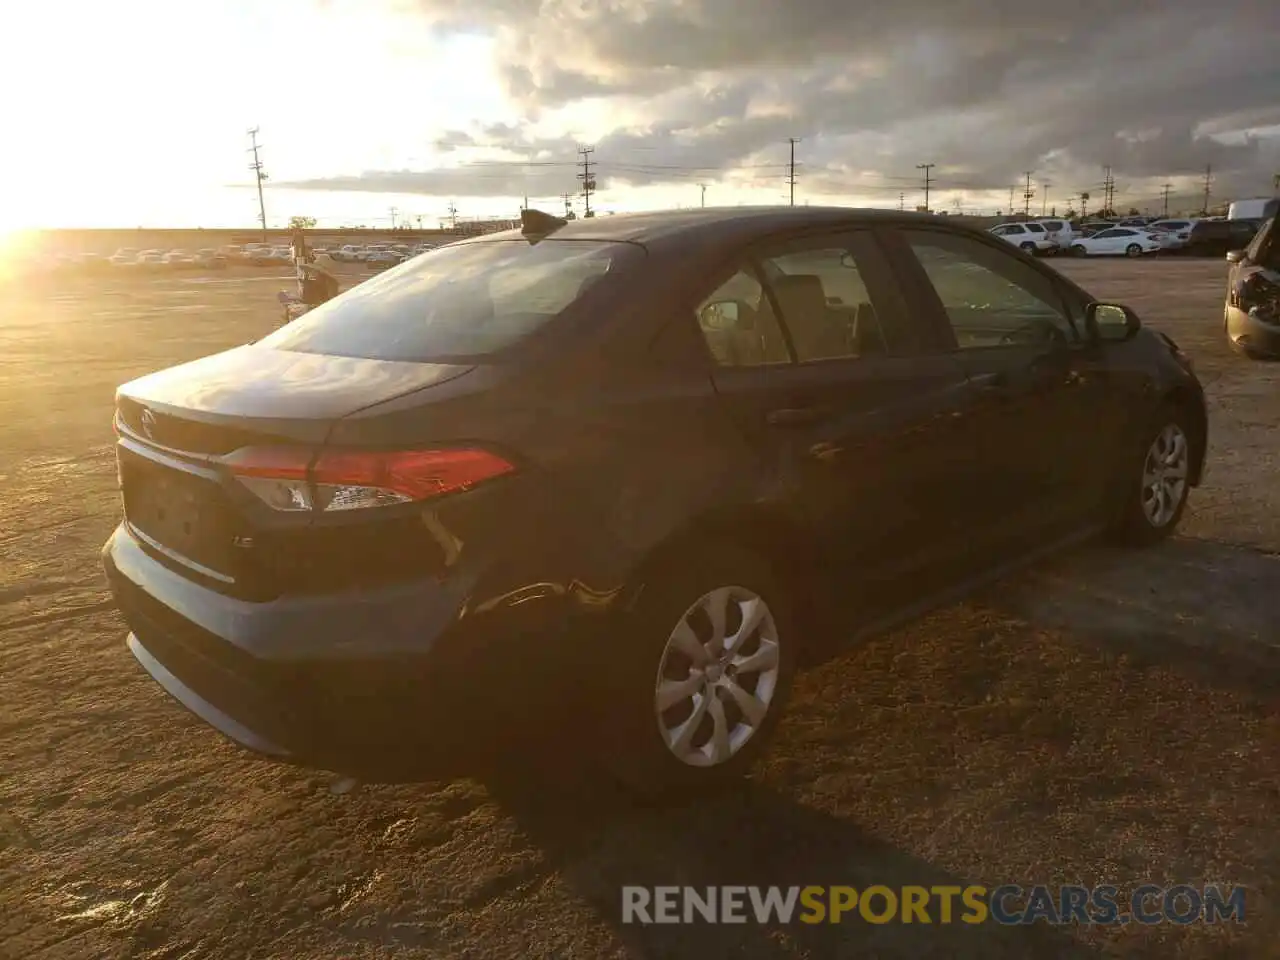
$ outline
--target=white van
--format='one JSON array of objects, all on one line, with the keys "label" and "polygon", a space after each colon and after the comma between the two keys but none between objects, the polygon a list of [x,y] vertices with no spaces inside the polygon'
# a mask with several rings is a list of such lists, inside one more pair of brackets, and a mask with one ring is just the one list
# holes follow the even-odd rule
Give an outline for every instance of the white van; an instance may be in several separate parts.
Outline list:
[{"label": "white van", "polygon": [[1265,197],[1235,201],[1230,204],[1227,219],[1231,220],[1250,219],[1269,219],[1280,213],[1280,197],[1265,198]]}]

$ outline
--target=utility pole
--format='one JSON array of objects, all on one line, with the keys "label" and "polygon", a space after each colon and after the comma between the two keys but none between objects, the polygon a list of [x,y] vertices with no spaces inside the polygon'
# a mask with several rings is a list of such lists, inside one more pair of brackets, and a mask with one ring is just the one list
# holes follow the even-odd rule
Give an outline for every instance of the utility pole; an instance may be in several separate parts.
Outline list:
[{"label": "utility pole", "polygon": [[448,213],[451,226],[451,230],[457,231],[457,209],[454,202],[450,201],[448,208]]},{"label": "utility pole", "polygon": [[934,181],[930,174],[931,169],[937,164],[931,163],[916,164],[916,169],[923,171],[924,212],[929,212],[930,208],[930,187]]},{"label": "utility pole", "polygon": [[572,213],[572,202],[574,194],[568,193],[560,195],[564,206],[564,213],[566,217],[570,216]]},{"label": "utility pole", "polygon": [[900,191],[899,200],[899,211],[903,211],[905,208],[905,193]]},{"label": "utility pole", "polygon": [[398,208],[392,205],[389,209],[391,229],[393,230],[397,229],[397,220]]},{"label": "utility pole", "polygon": [[1273,192],[1280,194],[1280,172],[1278,172],[1273,175]]},{"label": "utility pole", "polygon": [[1210,201],[1212,177],[1212,168],[1210,163],[1206,167],[1204,179],[1203,206],[1202,214],[1206,216],[1208,215]]},{"label": "utility pole", "polygon": [[1103,182],[1104,192],[1104,212],[1108,215],[1114,215],[1114,191],[1115,183],[1112,173],[1112,168],[1109,164],[1104,167],[1104,178]]},{"label": "utility pole", "polygon": [[1082,221],[1087,219],[1087,208],[1090,197],[1089,192],[1083,190],[1079,195],[1081,206],[1080,217]]},{"label": "utility pole", "polygon": [[788,182],[790,191],[790,197],[789,202],[791,207],[795,205],[795,188],[797,181],[796,177],[795,146],[799,142],[799,138],[789,138],[790,153]]},{"label": "utility pole", "polygon": [[589,159],[594,152],[594,147],[584,147],[579,149],[579,154],[582,158],[582,172],[576,176],[582,183],[582,193],[584,201],[584,218],[591,218],[595,215],[591,208],[591,196],[596,187],[596,180],[591,171],[595,163]]},{"label": "utility pole", "polygon": [[259,153],[260,146],[257,141],[257,136],[260,128],[256,127],[248,131],[251,138],[251,151],[253,155],[253,161],[249,169],[254,172],[256,181],[259,204],[259,218],[262,230],[263,243],[267,242],[267,224],[265,209],[263,182],[267,179]]},{"label": "utility pole", "polygon": [[1169,214],[1169,197],[1172,184],[1168,183],[1165,183],[1162,188],[1162,217],[1167,218]]},{"label": "utility pole", "polygon": [[1031,181],[1032,171],[1024,171],[1024,177],[1025,183],[1023,196],[1024,200],[1024,216],[1029,218],[1030,202],[1034,195],[1034,192],[1031,186]]},{"label": "utility pole", "polygon": [[705,208],[705,201],[707,186],[706,184],[702,184],[698,184],[701,194],[701,199],[700,204],[702,208]]},{"label": "utility pole", "polygon": [[1009,199],[1007,211],[1008,215],[1012,218],[1014,211],[1014,195],[1016,187],[1011,185],[1009,189]]},{"label": "utility pole", "polygon": [[1045,180],[1041,182],[1042,216],[1043,218],[1046,214],[1048,190],[1052,185],[1051,181]]}]

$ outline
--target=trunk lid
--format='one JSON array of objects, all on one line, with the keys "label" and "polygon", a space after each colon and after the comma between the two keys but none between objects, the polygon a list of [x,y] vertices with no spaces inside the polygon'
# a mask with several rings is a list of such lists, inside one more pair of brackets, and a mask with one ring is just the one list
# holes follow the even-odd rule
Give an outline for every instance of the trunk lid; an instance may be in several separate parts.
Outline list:
[{"label": "trunk lid", "polygon": [[256,345],[247,345],[138,378],[117,389],[117,409],[122,425],[130,432],[160,446],[189,453],[220,455],[263,438],[321,444],[333,422],[356,411],[460,377],[474,368],[468,365],[385,361],[292,352]]},{"label": "trunk lid", "polygon": [[248,345],[136,379],[117,389],[118,471],[126,521],[137,539],[159,561],[211,587],[249,598],[269,598],[290,582],[313,576],[281,567],[313,556],[325,533],[308,531],[307,517],[273,517],[241,489],[219,459],[243,447],[265,445],[321,447],[342,417],[455,380],[475,368],[469,365],[381,361],[283,351],[264,346]]}]

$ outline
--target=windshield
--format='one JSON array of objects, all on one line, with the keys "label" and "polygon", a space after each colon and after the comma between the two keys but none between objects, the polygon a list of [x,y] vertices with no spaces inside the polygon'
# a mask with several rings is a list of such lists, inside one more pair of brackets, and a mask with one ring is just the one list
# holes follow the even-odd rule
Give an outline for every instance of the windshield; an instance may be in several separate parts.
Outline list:
[{"label": "windshield", "polygon": [[619,243],[596,241],[547,241],[534,245],[520,239],[448,246],[423,254],[353,288],[260,341],[263,346],[300,352],[395,361],[426,361],[489,356],[519,343],[549,323],[576,301],[592,281],[614,270],[622,256],[640,249]]}]

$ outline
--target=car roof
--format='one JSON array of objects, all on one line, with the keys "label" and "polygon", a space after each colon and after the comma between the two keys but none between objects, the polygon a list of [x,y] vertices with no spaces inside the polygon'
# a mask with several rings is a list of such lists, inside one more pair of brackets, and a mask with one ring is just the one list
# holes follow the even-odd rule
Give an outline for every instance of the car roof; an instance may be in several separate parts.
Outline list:
[{"label": "car roof", "polygon": [[[568,221],[550,235],[558,240],[584,240],[628,242],[647,246],[660,243],[692,244],[711,239],[721,242],[741,242],[793,229],[899,223],[904,224],[947,223],[949,218],[929,214],[868,208],[767,206],[763,207],[699,208],[686,210],[628,213]],[[462,245],[524,238],[519,228],[462,240]]]}]

